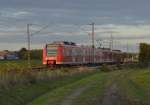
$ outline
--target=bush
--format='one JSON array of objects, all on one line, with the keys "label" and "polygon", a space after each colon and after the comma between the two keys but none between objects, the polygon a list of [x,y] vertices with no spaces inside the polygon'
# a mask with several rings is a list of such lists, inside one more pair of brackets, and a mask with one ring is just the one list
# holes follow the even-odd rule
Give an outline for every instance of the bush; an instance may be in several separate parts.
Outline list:
[{"label": "bush", "polygon": [[117,63],[116,68],[117,66],[117,70],[122,70],[122,65],[119,63]]},{"label": "bush", "polygon": [[149,66],[148,62],[140,62],[136,64],[137,66],[137,68],[148,68]]},{"label": "bush", "polygon": [[64,68],[62,71],[62,72],[67,73],[71,70],[67,68]]},{"label": "bush", "polygon": [[109,65],[103,64],[100,70],[104,72],[108,72],[112,70],[107,66]]}]

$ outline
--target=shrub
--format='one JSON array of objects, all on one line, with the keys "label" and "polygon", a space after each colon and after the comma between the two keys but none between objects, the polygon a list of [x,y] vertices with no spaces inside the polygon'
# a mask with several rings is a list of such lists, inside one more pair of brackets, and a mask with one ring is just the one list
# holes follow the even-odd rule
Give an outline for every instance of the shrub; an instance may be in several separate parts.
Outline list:
[{"label": "shrub", "polygon": [[112,70],[107,66],[109,65],[103,64],[101,68],[101,71],[106,72],[108,72]]},{"label": "shrub", "polygon": [[117,66],[117,70],[121,70],[122,68],[121,64],[119,63],[117,63],[116,68]]},{"label": "shrub", "polygon": [[69,71],[71,70],[67,68],[63,68],[62,71],[62,72],[67,73],[71,72]]}]

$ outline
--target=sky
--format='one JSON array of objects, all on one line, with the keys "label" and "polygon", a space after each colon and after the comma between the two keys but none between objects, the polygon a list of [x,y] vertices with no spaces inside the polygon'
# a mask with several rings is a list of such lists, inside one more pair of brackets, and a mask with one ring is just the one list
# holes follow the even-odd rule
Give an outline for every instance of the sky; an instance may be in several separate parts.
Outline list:
[{"label": "sky", "polygon": [[98,46],[100,42],[105,47],[109,47],[111,33],[113,38],[113,49],[119,49],[125,51],[134,52],[138,52],[138,46],[140,42],[144,42],[149,43],[150,39],[150,16],[149,12],[150,8],[150,0],[0,0],[0,50],[18,50],[23,47],[27,47],[27,35],[26,31],[27,24],[31,24],[30,29],[31,34],[34,33],[47,25],[47,28],[43,29],[40,33],[34,34],[31,38],[31,49],[37,49],[42,48],[46,43],[50,43],[54,41],[58,41],[62,40],[75,42],[78,44],[87,45],[91,44],[91,23],[94,22],[95,24],[95,44]]}]

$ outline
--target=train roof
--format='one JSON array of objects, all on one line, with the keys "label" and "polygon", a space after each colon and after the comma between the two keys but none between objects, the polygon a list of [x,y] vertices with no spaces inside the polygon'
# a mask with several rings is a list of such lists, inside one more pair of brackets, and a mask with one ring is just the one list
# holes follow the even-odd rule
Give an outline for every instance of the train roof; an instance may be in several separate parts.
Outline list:
[{"label": "train roof", "polygon": [[[91,46],[79,45],[77,45],[77,44],[73,42],[63,41],[55,41],[46,45],[51,46],[59,46],[59,45],[63,46],[67,46],[78,47],[87,48],[91,48]],[[110,50],[112,49],[109,48],[97,48],[95,49],[100,49],[104,51],[108,51],[115,52],[119,53],[123,51],[115,49]]]},{"label": "train roof", "polygon": [[76,43],[72,42],[64,41],[55,41],[50,44],[51,45],[69,45],[76,46]]},{"label": "train roof", "polygon": [[114,49],[106,48],[97,48],[100,49],[109,51],[116,52],[121,52],[121,50]]}]

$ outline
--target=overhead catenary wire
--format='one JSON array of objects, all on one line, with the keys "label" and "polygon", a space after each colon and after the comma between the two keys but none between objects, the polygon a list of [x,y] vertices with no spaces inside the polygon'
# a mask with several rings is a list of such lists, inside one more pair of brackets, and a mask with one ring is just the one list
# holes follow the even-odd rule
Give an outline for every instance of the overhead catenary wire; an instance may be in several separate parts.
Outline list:
[{"label": "overhead catenary wire", "polygon": [[33,33],[32,32],[30,36],[34,36],[35,35],[48,28],[50,26],[48,25],[43,27],[40,29],[40,30]]}]

